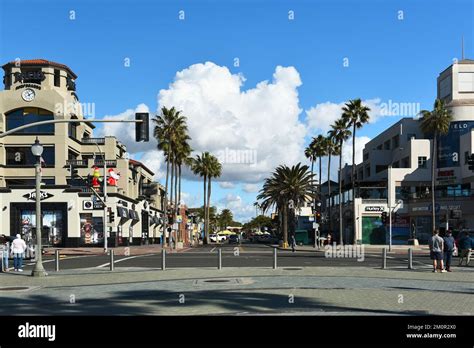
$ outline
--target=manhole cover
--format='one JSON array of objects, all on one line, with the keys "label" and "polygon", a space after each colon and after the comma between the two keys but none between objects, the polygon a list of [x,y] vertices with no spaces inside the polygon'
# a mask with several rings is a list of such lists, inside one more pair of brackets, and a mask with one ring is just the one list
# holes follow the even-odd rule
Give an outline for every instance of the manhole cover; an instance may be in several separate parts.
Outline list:
[{"label": "manhole cover", "polygon": [[18,291],[27,290],[30,288],[28,287],[0,287],[0,291]]},{"label": "manhole cover", "polygon": [[302,268],[284,268],[284,270],[302,270]]}]

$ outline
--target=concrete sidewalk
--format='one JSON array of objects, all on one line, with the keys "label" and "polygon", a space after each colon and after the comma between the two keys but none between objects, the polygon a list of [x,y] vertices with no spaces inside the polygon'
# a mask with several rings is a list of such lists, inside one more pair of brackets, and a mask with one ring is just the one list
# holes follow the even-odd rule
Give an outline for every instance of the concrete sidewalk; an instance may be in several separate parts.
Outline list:
[{"label": "concrete sidewalk", "polygon": [[432,273],[428,267],[409,271],[405,268],[384,270],[366,267],[288,267],[275,270],[268,268],[225,268],[221,270],[206,268],[168,269],[164,271],[158,269],[118,268],[112,272],[102,269],[68,270],[50,274],[47,278],[34,278],[24,274],[0,274],[0,314],[83,315],[214,315],[224,314],[241,315],[252,314],[327,315],[342,314],[346,315],[359,314],[395,315],[400,314],[425,315],[474,315],[474,280],[472,267],[459,268],[453,273]]},{"label": "concrete sidewalk", "polygon": [[[388,253],[403,254],[408,254],[408,249],[412,249],[414,254],[429,254],[429,247],[426,245],[415,246],[407,245],[392,245],[392,250]],[[324,246],[320,248],[314,247],[311,245],[305,245],[301,246],[299,245],[295,247],[295,252],[325,252]],[[363,245],[365,252],[372,253],[382,253],[383,248],[387,248],[387,252],[389,248],[387,245]],[[276,244],[270,246],[271,247],[286,251],[292,251],[291,247],[284,248]]]}]

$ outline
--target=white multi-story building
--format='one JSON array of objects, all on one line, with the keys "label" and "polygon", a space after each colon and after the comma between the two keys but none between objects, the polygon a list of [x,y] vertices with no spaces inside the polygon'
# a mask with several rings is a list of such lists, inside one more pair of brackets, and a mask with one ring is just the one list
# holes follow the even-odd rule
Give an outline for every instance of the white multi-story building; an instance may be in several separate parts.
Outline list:
[{"label": "white multi-story building", "polygon": [[[431,153],[432,141],[421,131],[419,119],[403,118],[366,144],[363,153],[363,162],[356,165],[356,180],[355,205],[352,204],[351,179],[351,166],[347,165],[342,169],[342,183],[344,191],[342,202],[344,234],[345,242],[357,242],[365,244],[388,244],[388,228],[381,223],[381,213],[392,208],[392,244],[406,244],[413,231],[421,243],[426,242],[433,229],[431,217]],[[453,64],[441,73],[437,80],[437,98],[444,100],[453,117],[448,134],[439,138],[435,175],[436,185],[435,189],[437,220],[436,228],[446,228],[446,222],[451,229],[474,228],[474,173],[468,169],[467,159],[470,154],[474,153],[474,61],[466,59]],[[331,214],[333,221],[338,221],[338,199],[336,191],[332,196],[333,208]],[[332,227],[335,232],[339,229],[337,223]],[[354,233],[354,215],[356,220],[356,229]]]},{"label": "white multi-story building", "polygon": [[[39,121],[58,119],[76,119],[85,121],[78,123],[57,123],[27,128],[20,132],[0,138],[0,219],[1,233],[13,235],[20,233],[27,239],[34,239],[36,222],[34,198],[32,194],[35,186],[35,159],[30,150],[37,137],[43,146],[42,191],[43,236],[46,244],[58,246],[91,246],[103,244],[104,225],[109,235],[109,246],[135,244],[156,240],[161,236],[160,214],[162,210],[163,187],[153,180],[154,173],[140,162],[128,158],[125,145],[114,137],[93,138],[94,125],[84,119],[83,108],[76,93],[75,81],[77,77],[71,69],[65,65],[40,59],[10,62],[4,65],[4,90],[0,92],[0,132],[4,132],[22,125]],[[71,166],[77,169],[79,175],[84,177],[95,172],[102,181],[95,189],[102,198],[104,176],[111,177],[109,170],[121,175],[118,180],[107,185],[107,206],[115,216],[114,222],[104,221],[104,207],[92,193],[92,188],[79,178],[71,178]],[[108,172],[103,174],[104,160]]]}]

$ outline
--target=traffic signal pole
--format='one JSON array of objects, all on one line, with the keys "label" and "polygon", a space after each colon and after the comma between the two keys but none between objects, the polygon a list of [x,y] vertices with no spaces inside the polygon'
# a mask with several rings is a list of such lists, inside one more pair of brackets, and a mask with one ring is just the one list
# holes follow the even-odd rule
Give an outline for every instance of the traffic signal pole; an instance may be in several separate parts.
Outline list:
[{"label": "traffic signal pole", "polygon": [[389,205],[389,251],[392,251],[392,208],[390,202]]}]

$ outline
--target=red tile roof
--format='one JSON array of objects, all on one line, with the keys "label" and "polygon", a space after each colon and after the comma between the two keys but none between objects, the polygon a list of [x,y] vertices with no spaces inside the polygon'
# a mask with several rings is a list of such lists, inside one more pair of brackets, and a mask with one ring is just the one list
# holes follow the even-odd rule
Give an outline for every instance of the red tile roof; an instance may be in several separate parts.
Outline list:
[{"label": "red tile roof", "polygon": [[[20,66],[51,66],[61,68],[66,70],[72,74],[75,79],[78,76],[67,66],[66,65],[43,59],[31,59],[29,60],[20,60]],[[4,70],[9,67],[16,64],[16,61],[11,61],[2,66]]]}]

